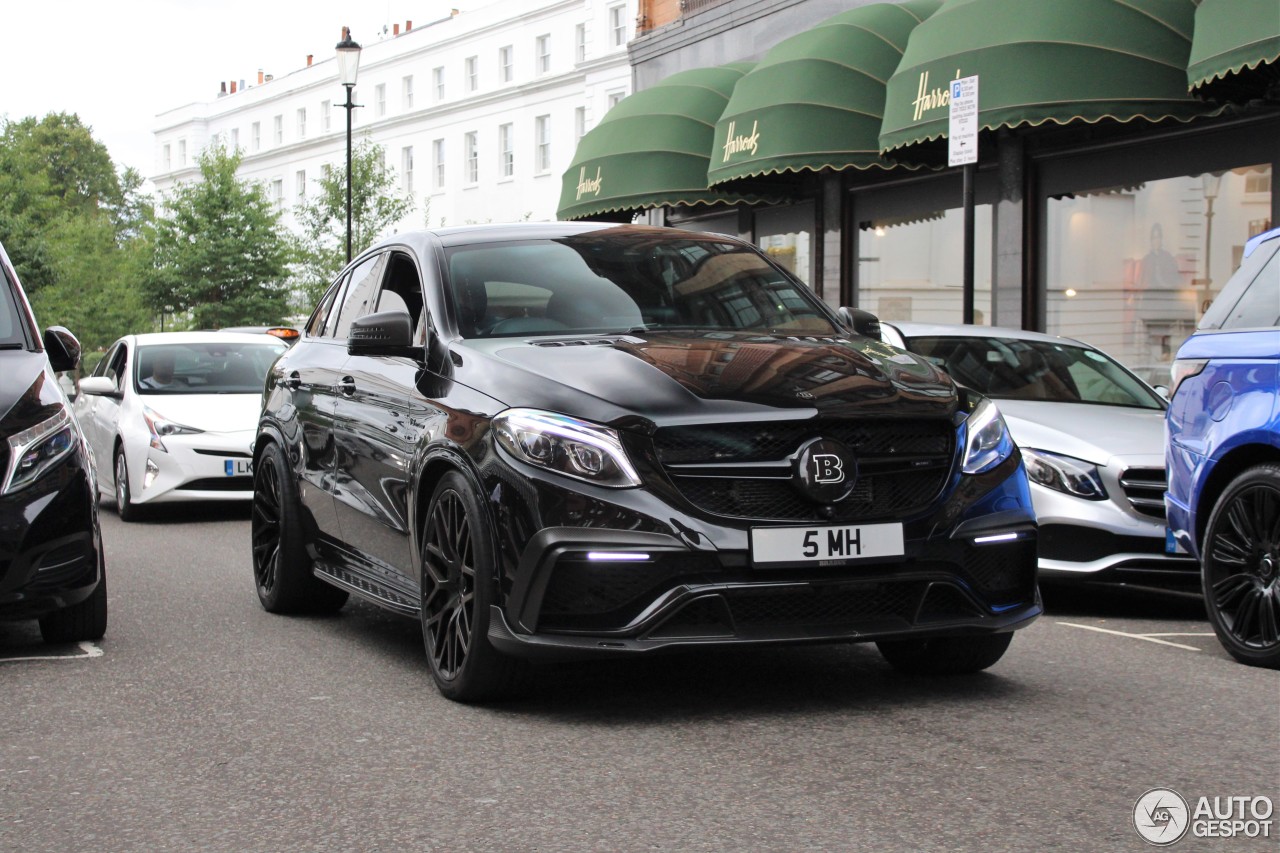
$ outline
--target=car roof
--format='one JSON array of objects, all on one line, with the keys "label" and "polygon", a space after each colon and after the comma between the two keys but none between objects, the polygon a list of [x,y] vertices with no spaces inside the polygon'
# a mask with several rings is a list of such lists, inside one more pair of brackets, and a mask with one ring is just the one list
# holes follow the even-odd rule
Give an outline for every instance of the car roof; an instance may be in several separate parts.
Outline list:
[{"label": "car roof", "polygon": [[[618,234],[633,237],[645,236],[673,239],[686,235],[700,232],[656,226],[593,222],[574,222],[554,221],[467,225],[399,233],[383,241],[379,245],[412,242],[428,237],[435,237],[445,247],[480,243],[519,240],[551,239],[614,229]],[[708,236],[738,242],[735,238],[717,234]]]},{"label": "car roof", "polygon": [[1280,238],[1280,228],[1276,228],[1269,231],[1259,234],[1247,241],[1244,252],[1244,257],[1249,257],[1256,249],[1262,243],[1273,239]]},{"label": "car roof", "polygon": [[1094,348],[1090,345],[1074,339],[1037,332],[1006,327],[959,324],[935,324],[908,322],[881,321],[886,325],[894,326],[905,338],[924,337],[968,337],[1013,339],[1057,343],[1069,343],[1089,348]]},{"label": "car roof", "polygon": [[260,344],[272,342],[281,343],[278,339],[263,333],[232,333],[217,331],[194,331],[188,332],[146,333],[133,336],[138,346],[146,346],[162,344],[182,344],[215,342],[220,344],[235,343],[245,343]]}]

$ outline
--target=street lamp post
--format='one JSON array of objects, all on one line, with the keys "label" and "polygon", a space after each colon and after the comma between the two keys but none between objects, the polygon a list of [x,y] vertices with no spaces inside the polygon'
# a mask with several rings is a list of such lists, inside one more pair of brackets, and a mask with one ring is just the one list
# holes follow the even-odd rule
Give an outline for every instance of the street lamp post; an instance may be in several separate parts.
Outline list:
[{"label": "street lamp post", "polygon": [[351,38],[349,27],[344,26],[342,31],[343,39],[336,46],[339,82],[346,88],[346,101],[344,105],[346,112],[346,260],[349,264],[352,257],[352,113],[355,106],[352,97],[357,77],[360,58],[361,46]]}]

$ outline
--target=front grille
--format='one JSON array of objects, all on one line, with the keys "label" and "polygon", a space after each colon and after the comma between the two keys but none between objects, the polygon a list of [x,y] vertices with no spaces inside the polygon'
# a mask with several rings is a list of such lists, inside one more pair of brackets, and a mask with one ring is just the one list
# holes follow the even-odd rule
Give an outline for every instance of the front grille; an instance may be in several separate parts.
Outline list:
[{"label": "front grille", "polygon": [[[689,503],[713,515],[752,520],[846,521],[901,517],[929,506],[945,485],[953,452],[954,430],[947,420],[844,421],[819,419],[810,421],[712,425],[662,428],[654,435],[655,452],[675,486]],[[829,509],[804,497],[791,486],[791,468],[786,462],[806,441],[819,437],[837,440],[851,449],[860,469],[853,493]],[[773,464],[746,477],[728,467],[720,477],[716,468],[744,463]],[[684,466],[697,465],[696,474]]]},{"label": "front grille", "polygon": [[203,478],[190,481],[179,486],[177,490],[202,491],[253,491],[253,479],[249,476],[233,476],[229,477]]},{"label": "front grille", "polygon": [[194,448],[193,451],[198,454],[227,458],[253,459],[252,453],[247,452],[217,450]]},{"label": "front grille", "polygon": [[1120,484],[1129,502],[1138,513],[1164,521],[1166,515],[1164,501],[1164,495],[1167,486],[1166,471],[1162,468],[1131,468],[1121,474]]},{"label": "front grille", "polygon": [[1029,593],[1034,583],[1036,558],[1036,544],[1034,539],[1010,544],[978,545],[968,548],[964,561],[964,572],[983,597],[1010,600],[1023,598]]}]

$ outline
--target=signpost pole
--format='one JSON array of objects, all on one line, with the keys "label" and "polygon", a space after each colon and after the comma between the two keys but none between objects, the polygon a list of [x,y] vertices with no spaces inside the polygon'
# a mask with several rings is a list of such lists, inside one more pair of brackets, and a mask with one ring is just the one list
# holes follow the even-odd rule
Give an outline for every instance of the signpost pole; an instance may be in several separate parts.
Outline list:
[{"label": "signpost pole", "polygon": [[978,159],[978,75],[952,80],[950,93],[948,147],[948,166],[962,166],[963,250],[962,273],[962,311],[964,324],[975,323],[975,194],[976,166]]}]

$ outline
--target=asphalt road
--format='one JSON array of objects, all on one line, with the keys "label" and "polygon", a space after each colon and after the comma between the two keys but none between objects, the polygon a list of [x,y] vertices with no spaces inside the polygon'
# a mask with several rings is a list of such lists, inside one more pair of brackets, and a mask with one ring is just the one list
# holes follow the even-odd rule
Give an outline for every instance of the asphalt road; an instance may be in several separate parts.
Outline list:
[{"label": "asphalt road", "polygon": [[[41,647],[34,623],[0,627],[0,849],[30,851],[304,850],[1113,851],[1149,849],[1132,827],[1134,803],[1149,788],[1168,786],[1188,797],[1280,795],[1280,673],[1241,667],[1219,650],[1197,602],[1166,596],[1087,593],[1049,596],[1050,614],[1019,635],[1003,661],[979,677],[935,680],[897,676],[870,646],[808,647],[540,667],[527,698],[491,708],[465,707],[441,699],[429,680],[417,625],[354,601],[334,618],[283,618],[262,612],[253,593],[247,546],[247,510],[185,507],[138,525],[104,516],[110,583],[111,628],[101,645],[56,649]],[[1276,850],[1277,841],[1186,839],[1173,850]]]}]

